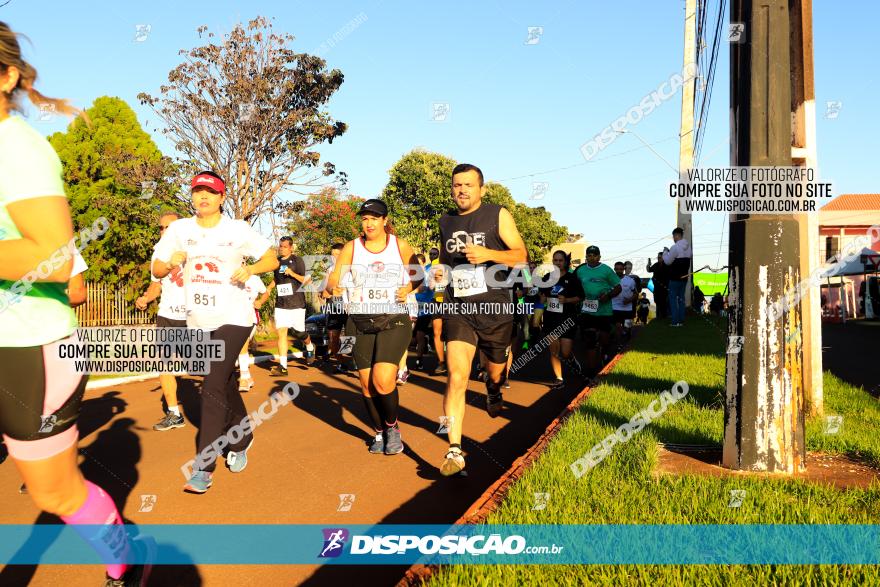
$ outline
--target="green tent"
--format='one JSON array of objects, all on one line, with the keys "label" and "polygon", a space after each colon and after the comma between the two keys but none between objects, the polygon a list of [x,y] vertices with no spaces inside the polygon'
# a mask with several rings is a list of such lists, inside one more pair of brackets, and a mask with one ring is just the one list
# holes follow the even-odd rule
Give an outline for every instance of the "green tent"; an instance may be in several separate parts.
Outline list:
[{"label": "green tent", "polygon": [[727,273],[698,272],[693,275],[694,287],[700,287],[706,298],[710,298],[714,293],[719,292],[724,296],[728,278]]}]

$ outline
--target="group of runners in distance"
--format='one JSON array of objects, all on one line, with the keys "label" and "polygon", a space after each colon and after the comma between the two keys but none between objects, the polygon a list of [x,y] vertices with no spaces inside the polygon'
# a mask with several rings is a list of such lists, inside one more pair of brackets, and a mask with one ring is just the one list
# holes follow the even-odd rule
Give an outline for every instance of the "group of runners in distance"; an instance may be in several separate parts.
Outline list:
[{"label": "group of runners in distance", "polygon": [[[405,450],[400,427],[398,385],[405,381],[407,351],[415,329],[418,341],[416,367],[421,369],[429,342],[438,360],[434,374],[447,376],[443,408],[450,443],[438,467],[443,476],[455,475],[466,468],[462,444],[466,391],[476,359],[486,387],[486,410],[493,419],[503,412],[503,395],[520,327],[527,342],[537,326],[554,335],[549,347],[556,388],[564,385],[563,367],[592,374],[601,368],[618,306],[624,312],[638,290],[601,261],[598,246],[586,249],[586,261],[572,272],[570,254],[554,251],[552,279],[539,278],[510,211],[485,201],[486,187],[481,169],[462,163],[451,171],[452,210],[439,219],[439,246],[429,249],[427,260],[394,234],[386,203],[370,198],[358,209],[363,236],[331,247],[334,263],[318,289],[326,305],[331,355],[339,354],[342,331],[356,339],[351,355],[360,383],[365,411],[373,430],[368,452],[393,456]],[[316,352],[307,334],[304,288],[311,279],[288,238],[282,238],[277,247],[244,221],[223,214],[226,187],[222,176],[205,170],[191,179],[191,218],[164,212],[158,220],[162,232],[150,260],[151,285],[135,303],[140,310],[159,299],[156,327],[203,330],[225,347],[224,359],[212,362],[201,386],[201,410],[197,444],[199,456],[184,490],[204,494],[214,481],[218,455],[207,448],[248,415],[241,394],[253,385],[248,348],[261,308],[276,291],[275,325],[278,330],[278,362],[270,374],[288,378],[288,328],[304,342],[307,360]],[[58,358],[57,346],[72,339],[77,324],[67,291],[73,261],[70,257],[33,281],[26,296],[0,313],[0,433],[35,505],[73,525],[107,562],[107,586],[142,585],[150,568],[130,563],[132,551],[155,548],[147,541],[129,540],[114,502],[101,487],[84,479],[77,464],[77,418],[88,377]],[[5,285],[21,280],[58,250],[70,250],[74,232],[58,157],[46,140],[20,117],[11,115],[23,93],[35,104],[52,104],[56,111],[73,115],[82,114],[65,101],[47,98],[32,87],[37,72],[23,60],[15,33],[0,21],[0,280]],[[184,426],[173,372],[159,376],[167,412],[154,429],[167,430]],[[244,471],[255,435],[248,429],[228,444],[224,462],[232,473]],[[574,357],[575,337],[580,330],[586,347],[584,368]],[[50,430],[40,427],[44,416],[56,417]],[[520,302],[534,305],[538,312],[517,311]],[[267,288],[259,276],[272,272],[273,278]],[[112,532],[87,525],[110,525]]]}]

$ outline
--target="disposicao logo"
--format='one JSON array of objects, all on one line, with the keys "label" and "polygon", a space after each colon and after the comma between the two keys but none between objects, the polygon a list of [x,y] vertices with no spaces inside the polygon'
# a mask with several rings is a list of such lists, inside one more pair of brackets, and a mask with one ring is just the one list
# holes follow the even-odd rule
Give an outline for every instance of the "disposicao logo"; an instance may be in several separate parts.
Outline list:
[{"label": "disposicao logo", "polygon": [[322,530],[324,537],[323,546],[322,550],[318,556],[320,558],[334,558],[340,556],[344,549],[344,545],[349,537],[349,531],[343,528],[334,528],[326,529]]}]

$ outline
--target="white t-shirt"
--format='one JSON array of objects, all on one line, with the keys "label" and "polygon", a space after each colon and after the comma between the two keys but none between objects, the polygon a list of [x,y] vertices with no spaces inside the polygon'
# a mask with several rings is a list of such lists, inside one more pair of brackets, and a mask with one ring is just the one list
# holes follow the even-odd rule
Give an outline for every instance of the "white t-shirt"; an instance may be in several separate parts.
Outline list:
[{"label": "white t-shirt", "polygon": [[209,228],[199,226],[195,217],[177,220],[170,225],[155,248],[156,258],[167,263],[176,251],[185,251],[187,256],[183,269],[183,276],[188,327],[213,331],[223,325],[253,326],[254,320],[253,308],[244,285],[231,281],[231,275],[242,266],[243,258],[247,256],[259,258],[271,247],[270,242],[242,220],[234,220],[224,216],[216,226]]},{"label": "white t-shirt", "polygon": [[[0,240],[15,240],[23,237],[8,211],[7,206],[27,199],[51,196],[65,197],[62,179],[62,167],[58,156],[47,140],[19,116],[9,116],[0,123]],[[0,280],[0,347],[25,347],[45,345],[69,336],[77,326],[75,313],[70,307],[65,291],[67,283],[33,282],[29,288],[12,288],[19,280]]]},{"label": "white t-shirt", "polygon": [[[625,275],[620,279],[621,293],[612,298],[612,309],[619,311],[631,311],[633,308],[633,302],[636,285],[635,280],[629,275]],[[623,301],[628,297],[629,301]]]},{"label": "white t-shirt", "polygon": [[[186,301],[183,277],[183,272],[180,267],[176,267],[163,278],[161,280],[151,275],[151,281],[161,283],[161,292],[159,302],[158,316],[173,320],[186,320]],[[157,258],[155,250],[151,260],[151,265]]]},{"label": "white t-shirt", "polygon": [[73,250],[73,266],[71,271],[70,278],[85,272],[88,268],[88,266],[84,259],[78,250],[75,247]]},{"label": "white t-shirt", "polygon": [[253,316],[253,324],[257,324],[257,318],[255,309],[253,309],[253,303],[259,296],[267,291],[267,289],[261,278],[257,275],[252,275],[245,284],[245,289],[247,293],[249,301],[253,310],[252,312]]}]

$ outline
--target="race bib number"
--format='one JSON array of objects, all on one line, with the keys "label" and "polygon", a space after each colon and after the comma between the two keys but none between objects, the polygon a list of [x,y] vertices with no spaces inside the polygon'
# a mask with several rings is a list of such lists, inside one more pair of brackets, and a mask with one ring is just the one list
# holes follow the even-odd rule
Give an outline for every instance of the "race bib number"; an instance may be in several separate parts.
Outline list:
[{"label": "race bib number", "polygon": [[485,267],[477,267],[469,269],[454,269],[452,272],[452,279],[453,289],[455,297],[466,297],[488,292],[485,280]]},{"label": "race bib number", "polygon": [[598,311],[599,307],[599,300],[584,300],[582,307],[583,312],[594,313]]},{"label": "race bib number", "polygon": [[189,308],[192,308],[196,310],[203,309],[214,309],[218,307],[218,297],[216,291],[211,291],[206,289],[204,290],[192,292],[189,298]]},{"label": "race bib number", "polygon": [[292,284],[288,283],[284,284],[279,284],[277,287],[277,296],[289,296],[293,294]]},{"label": "race bib number", "polygon": [[547,299],[547,311],[555,313],[562,313],[563,309],[562,305],[557,297],[552,297]]},{"label": "race bib number", "polygon": [[391,301],[391,292],[388,288],[378,287],[365,287],[364,289],[362,302],[387,302]]}]

